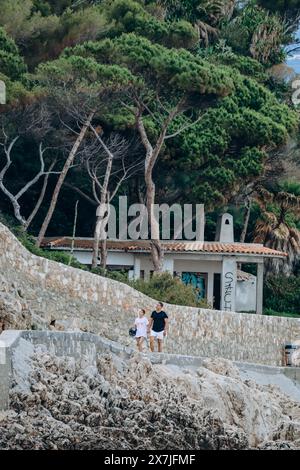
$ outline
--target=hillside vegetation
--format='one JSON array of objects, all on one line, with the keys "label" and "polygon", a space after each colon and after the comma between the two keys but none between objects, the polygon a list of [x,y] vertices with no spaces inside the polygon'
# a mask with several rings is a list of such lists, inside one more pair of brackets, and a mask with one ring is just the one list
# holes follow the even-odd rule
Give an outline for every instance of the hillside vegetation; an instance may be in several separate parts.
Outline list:
[{"label": "hillside vegetation", "polygon": [[[44,236],[72,235],[75,207],[78,200],[77,236],[97,236],[103,222],[95,213],[100,203],[114,203],[119,195],[128,195],[129,204],[144,201],[148,206],[153,203],[205,203],[207,216],[206,239],[214,239],[217,216],[227,209],[235,215],[235,240],[260,243],[289,253],[286,262],[269,262],[266,266],[266,277],[297,278],[299,271],[300,236],[299,127],[299,111],[292,101],[292,81],[280,79],[274,71],[284,66],[287,44],[294,44],[298,23],[299,1],[225,0],[80,0],[1,0],[0,37],[0,79],[6,84],[7,104],[0,106],[0,211],[18,225],[23,241],[29,240],[39,247]],[[94,248],[93,269],[99,257],[102,272],[106,272],[107,250],[102,239]],[[158,242],[152,245],[153,271],[160,272],[162,263],[162,248]],[[265,305],[271,312],[281,312],[286,306],[277,288],[278,305]],[[286,312],[295,314],[293,307]]]}]

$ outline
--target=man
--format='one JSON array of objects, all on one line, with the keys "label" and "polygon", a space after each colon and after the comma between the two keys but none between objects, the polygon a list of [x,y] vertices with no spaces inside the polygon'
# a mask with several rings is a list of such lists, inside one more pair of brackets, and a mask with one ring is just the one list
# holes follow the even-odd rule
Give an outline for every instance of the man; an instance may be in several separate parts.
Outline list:
[{"label": "man", "polygon": [[168,327],[168,316],[163,310],[163,303],[159,302],[156,307],[156,310],[152,312],[151,318],[149,323],[148,330],[150,334],[150,348],[151,352],[154,352],[154,342],[156,338],[158,342],[158,352],[160,353],[162,352],[163,338],[167,335]]}]

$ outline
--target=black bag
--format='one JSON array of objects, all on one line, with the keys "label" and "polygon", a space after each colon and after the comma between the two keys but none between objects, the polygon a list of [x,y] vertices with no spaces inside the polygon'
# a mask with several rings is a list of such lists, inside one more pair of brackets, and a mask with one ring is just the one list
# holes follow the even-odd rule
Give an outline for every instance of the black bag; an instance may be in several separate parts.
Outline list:
[{"label": "black bag", "polygon": [[135,328],[130,328],[129,330],[129,334],[131,337],[135,337],[136,335],[137,329]]}]

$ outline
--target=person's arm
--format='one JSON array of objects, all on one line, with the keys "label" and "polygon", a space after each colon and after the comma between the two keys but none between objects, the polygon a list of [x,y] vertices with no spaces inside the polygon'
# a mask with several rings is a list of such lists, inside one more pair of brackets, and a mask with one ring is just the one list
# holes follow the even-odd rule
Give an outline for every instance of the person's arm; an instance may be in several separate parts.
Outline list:
[{"label": "person's arm", "polygon": [[148,323],[148,327],[147,330],[149,334],[151,330],[153,325],[153,321],[154,321],[152,317],[151,317]]},{"label": "person's arm", "polygon": [[165,326],[164,330],[163,335],[166,336],[168,332],[169,322],[168,317],[166,317],[165,320]]}]

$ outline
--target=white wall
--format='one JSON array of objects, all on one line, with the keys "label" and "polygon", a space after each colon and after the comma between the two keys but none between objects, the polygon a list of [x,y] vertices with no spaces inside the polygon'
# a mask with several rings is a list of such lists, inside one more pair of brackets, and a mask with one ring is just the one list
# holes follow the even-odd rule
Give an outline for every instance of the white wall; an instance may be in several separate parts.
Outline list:
[{"label": "white wall", "polygon": [[222,261],[209,261],[198,259],[200,260],[194,260],[176,259],[174,263],[174,271],[179,273],[186,272],[194,272],[207,273],[211,272],[216,273],[222,273]]},{"label": "white wall", "polygon": [[79,251],[75,250],[74,251],[73,256],[81,263],[85,265],[91,265],[92,263],[92,252]]},{"label": "white wall", "polygon": [[[107,265],[116,265],[133,266],[134,264],[134,255],[130,253],[114,252],[110,252],[108,255]],[[76,250],[74,252],[74,257],[81,263],[87,265],[91,265],[92,263],[92,252]]]},{"label": "white wall", "polygon": [[256,276],[251,276],[250,280],[244,281],[237,281],[236,298],[236,312],[256,312]]}]

